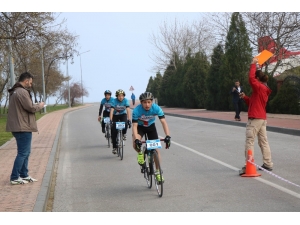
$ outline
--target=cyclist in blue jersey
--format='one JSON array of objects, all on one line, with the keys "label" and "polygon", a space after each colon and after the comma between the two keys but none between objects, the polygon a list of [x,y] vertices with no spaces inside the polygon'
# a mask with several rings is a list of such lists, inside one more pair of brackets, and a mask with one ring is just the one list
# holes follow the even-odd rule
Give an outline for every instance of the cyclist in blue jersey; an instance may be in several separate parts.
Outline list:
[{"label": "cyclist in blue jersey", "polygon": [[[132,113],[132,117],[133,147],[138,153],[137,158],[139,166],[144,164],[144,156],[141,150],[142,143],[141,141],[144,135],[147,134],[149,140],[159,139],[155,124],[155,117],[158,116],[163,128],[164,132],[166,136],[164,140],[168,149],[171,143],[171,139],[169,130],[164,114],[163,110],[157,104],[153,103],[154,96],[150,92],[146,92],[141,94],[139,98],[140,104],[136,106]],[[156,177],[158,181],[164,181],[164,178],[159,175],[158,171],[156,171]],[[161,160],[160,151],[157,149],[159,161]],[[155,169],[158,170],[158,168]]]},{"label": "cyclist in blue jersey", "polygon": [[[98,120],[100,123],[101,119],[101,114],[103,109],[103,115],[102,118],[111,116],[110,115],[110,111],[112,103],[114,99],[111,95],[112,94],[110,90],[106,90],[104,93],[105,98],[102,99],[100,104]],[[101,123],[102,129],[102,133],[105,133],[105,126],[104,121],[103,119]],[[104,111],[103,108],[103,106],[104,107]]]},{"label": "cyclist in blue jersey", "polygon": [[120,122],[125,122],[125,129],[122,130],[123,134],[123,139],[126,140],[127,127],[131,129],[131,113],[130,106],[129,102],[127,98],[125,98],[125,93],[122,89],[118,89],[120,90],[117,90],[115,95],[116,97],[113,102],[111,107],[110,116],[112,130],[111,135],[112,133],[112,138],[113,148],[112,153],[115,154],[117,153],[116,138],[117,134],[117,130],[115,126],[115,122],[122,121]]}]

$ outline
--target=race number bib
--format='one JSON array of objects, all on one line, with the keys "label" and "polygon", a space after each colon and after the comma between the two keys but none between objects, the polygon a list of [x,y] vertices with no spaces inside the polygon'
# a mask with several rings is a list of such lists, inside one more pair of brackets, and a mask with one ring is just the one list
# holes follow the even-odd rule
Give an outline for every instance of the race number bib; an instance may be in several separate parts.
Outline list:
[{"label": "race number bib", "polygon": [[125,122],[116,122],[116,129],[121,130],[125,129]]},{"label": "race number bib", "polygon": [[110,118],[109,117],[105,117],[104,119],[104,123],[109,123],[110,122]]},{"label": "race number bib", "polygon": [[146,143],[147,149],[153,149],[162,148],[161,143],[159,139],[155,140],[146,140]]}]

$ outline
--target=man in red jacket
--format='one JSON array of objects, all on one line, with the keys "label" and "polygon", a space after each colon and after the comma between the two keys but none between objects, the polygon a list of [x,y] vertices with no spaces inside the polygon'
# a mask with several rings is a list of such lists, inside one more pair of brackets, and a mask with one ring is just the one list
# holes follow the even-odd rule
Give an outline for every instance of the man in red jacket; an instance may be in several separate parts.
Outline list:
[{"label": "man in red jacket", "polygon": [[[252,150],[252,154],[254,155],[254,142],[256,135],[258,138],[258,145],[260,146],[263,157],[263,164],[261,167],[271,172],[273,168],[273,163],[271,159],[271,153],[269,145],[267,138],[266,127],[267,122],[266,117],[266,106],[268,98],[272,91],[267,85],[268,76],[264,74],[261,70],[256,70],[256,63],[259,61],[255,58],[253,58],[249,73],[249,82],[251,86],[252,90],[252,95],[249,97],[242,93],[240,98],[243,98],[245,102],[248,106],[248,120],[246,128],[245,156],[247,162],[247,154],[248,150]],[[240,175],[244,174],[246,167],[244,166],[240,171]]]}]

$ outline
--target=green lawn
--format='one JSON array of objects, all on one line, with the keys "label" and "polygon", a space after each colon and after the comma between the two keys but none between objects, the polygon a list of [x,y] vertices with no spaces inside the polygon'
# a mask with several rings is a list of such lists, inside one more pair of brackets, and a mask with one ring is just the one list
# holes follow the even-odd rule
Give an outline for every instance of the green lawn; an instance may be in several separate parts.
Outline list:
[{"label": "green lawn", "polygon": [[[13,137],[11,133],[12,132],[6,132],[6,126],[7,114],[0,114],[0,146],[1,146],[8,141]],[[48,105],[47,108],[47,114],[52,112],[55,111],[68,108],[68,105],[57,105],[54,107],[50,105]],[[36,120],[40,119],[40,118],[46,114],[38,112],[37,114],[36,112]],[[1,108],[0,112],[4,111]]]}]

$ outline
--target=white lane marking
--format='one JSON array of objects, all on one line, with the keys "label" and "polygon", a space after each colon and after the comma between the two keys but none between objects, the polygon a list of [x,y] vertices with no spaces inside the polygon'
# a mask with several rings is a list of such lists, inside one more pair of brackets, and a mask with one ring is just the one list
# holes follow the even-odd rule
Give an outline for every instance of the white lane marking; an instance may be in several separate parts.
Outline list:
[{"label": "white lane marking", "polygon": [[[236,171],[237,171],[238,173],[239,169],[223,162],[214,158],[199,152],[193,149],[186,146],[180,144],[176,142],[172,141],[172,144],[174,144],[189,151],[201,156],[205,158],[220,164],[226,167]],[[275,188],[286,193],[298,198],[300,198],[300,194],[297,193],[281,186],[271,182],[259,177],[252,177],[255,179],[259,181]],[[165,137],[160,136],[160,138],[164,138]]]}]

